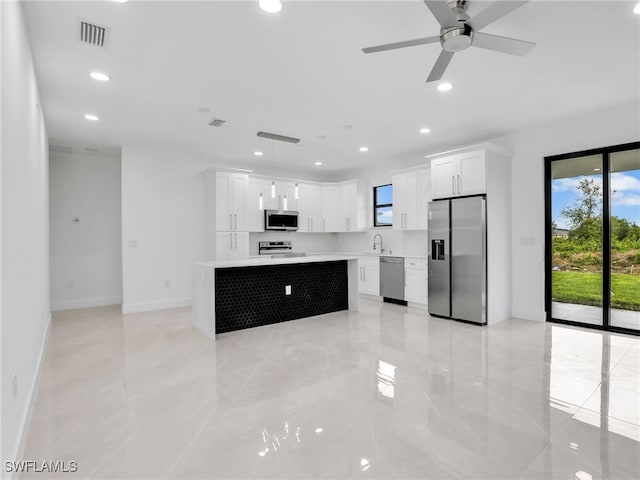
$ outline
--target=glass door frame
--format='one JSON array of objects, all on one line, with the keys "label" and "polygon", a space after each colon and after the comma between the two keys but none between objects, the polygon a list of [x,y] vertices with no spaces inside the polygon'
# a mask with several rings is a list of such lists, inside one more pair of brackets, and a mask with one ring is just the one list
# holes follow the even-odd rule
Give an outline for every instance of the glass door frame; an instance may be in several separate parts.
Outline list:
[{"label": "glass door frame", "polygon": [[[545,223],[545,309],[547,322],[571,325],[640,336],[640,331],[610,325],[611,301],[611,229],[610,186],[611,180],[610,155],[617,152],[640,149],[640,141],[629,143],[545,157],[544,162]],[[603,238],[602,264],[603,286],[602,325],[598,325],[553,318],[552,311],[552,162],[557,161],[589,156],[602,155],[602,194]]]}]

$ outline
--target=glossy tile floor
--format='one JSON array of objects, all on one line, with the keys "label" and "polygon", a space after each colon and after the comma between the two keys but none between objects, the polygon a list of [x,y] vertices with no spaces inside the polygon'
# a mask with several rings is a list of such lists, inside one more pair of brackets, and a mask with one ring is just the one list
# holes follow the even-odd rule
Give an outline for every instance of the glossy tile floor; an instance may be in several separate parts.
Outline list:
[{"label": "glossy tile floor", "polygon": [[360,312],[343,312],[221,335],[214,342],[191,329],[188,308],[123,316],[114,308],[99,308],[55,313],[39,394],[27,440],[25,460],[76,460],[80,469],[72,478],[527,478],[558,478],[562,479],[640,478],[640,338],[547,324],[514,320],[486,328],[428,317],[423,311],[363,299]]}]

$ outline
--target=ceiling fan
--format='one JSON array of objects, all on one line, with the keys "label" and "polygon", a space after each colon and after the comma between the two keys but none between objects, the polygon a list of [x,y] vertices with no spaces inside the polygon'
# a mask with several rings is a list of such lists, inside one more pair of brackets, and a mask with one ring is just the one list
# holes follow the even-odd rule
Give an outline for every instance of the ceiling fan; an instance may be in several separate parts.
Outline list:
[{"label": "ceiling fan", "polygon": [[454,54],[467,48],[473,46],[509,54],[524,56],[534,47],[536,43],[479,32],[480,30],[525,4],[529,0],[517,1],[500,0],[490,5],[472,18],[466,13],[468,5],[468,0],[423,0],[441,26],[440,35],[369,47],[362,49],[365,54],[439,42],[442,50],[426,81],[431,82],[441,79]]}]

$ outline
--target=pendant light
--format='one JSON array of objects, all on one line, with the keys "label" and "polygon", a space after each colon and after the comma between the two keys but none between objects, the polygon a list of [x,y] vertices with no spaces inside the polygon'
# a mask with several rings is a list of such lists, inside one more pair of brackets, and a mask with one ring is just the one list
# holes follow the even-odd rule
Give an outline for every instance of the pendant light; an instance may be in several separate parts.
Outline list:
[{"label": "pendant light", "polygon": [[[272,174],[275,170],[275,165],[274,144],[274,140],[271,140],[271,142],[272,148],[271,146],[272,154]],[[276,190],[275,181],[276,180],[272,179],[271,188],[271,199],[275,199],[276,194]]]},{"label": "pendant light", "polygon": [[[294,197],[297,201],[299,198],[299,185],[297,179],[294,188]],[[300,147],[300,145],[296,145],[295,152],[295,161],[294,163],[297,169],[298,157],[298,150]]]},{"label": "pendant light", "polygon": [[[283,210],[288,210],[288,200],[286,190],[285,190],[283,194]],[[287,165],[286,152],[286,144],[283,144],[283,159],[285,171],[285,178],[286,176],[286,169]]]}]

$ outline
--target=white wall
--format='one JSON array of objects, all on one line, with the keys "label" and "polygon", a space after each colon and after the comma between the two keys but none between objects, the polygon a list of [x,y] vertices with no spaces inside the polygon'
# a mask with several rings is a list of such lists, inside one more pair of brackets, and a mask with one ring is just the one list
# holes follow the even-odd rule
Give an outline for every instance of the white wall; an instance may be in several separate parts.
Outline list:
[{"label": "white wall", "polygon": [[[39,373],[50,320],[49,303],[48,154],[45,127],[31,53],[20,2],[0,2],[1,22],[1,129],[0,166],[1,190],[1,247],[0,251],[1,275],[1,390],[1,460],[11,460],[20,455],[21,443]],[[18,379],[17,396],[12,396],[12,377],[15,372]]]},{"label": "white wall", "polygon": [[[180,153],[161,152],[133,146],[124,146],[122,152],[122,246],[123,268],[123,313],[191,305],[191,264],[205,259],[204,177],[201,172],[212,166],[210,161],[200,158],[190,157]],[[130,246],[135,241],[136,247]]]},{"label": "white wall", "polygon": [[626,143],[640,140],[640,105],[636,102],[610,108],[606,110],[547,124],[491,141],[502,146],[512,152],[512,280],[513,284],[512,313],[514,317],[540,321],[544,319],[544,157],[594,148]]},{"label": "white wall", "polygon": [[120,304],[122,300],[122,286],[120,157],[106,156],[94,154],[70,154],[50,153],[50,214],[51,302],[52,310],[57,310],[116,304]]}]

